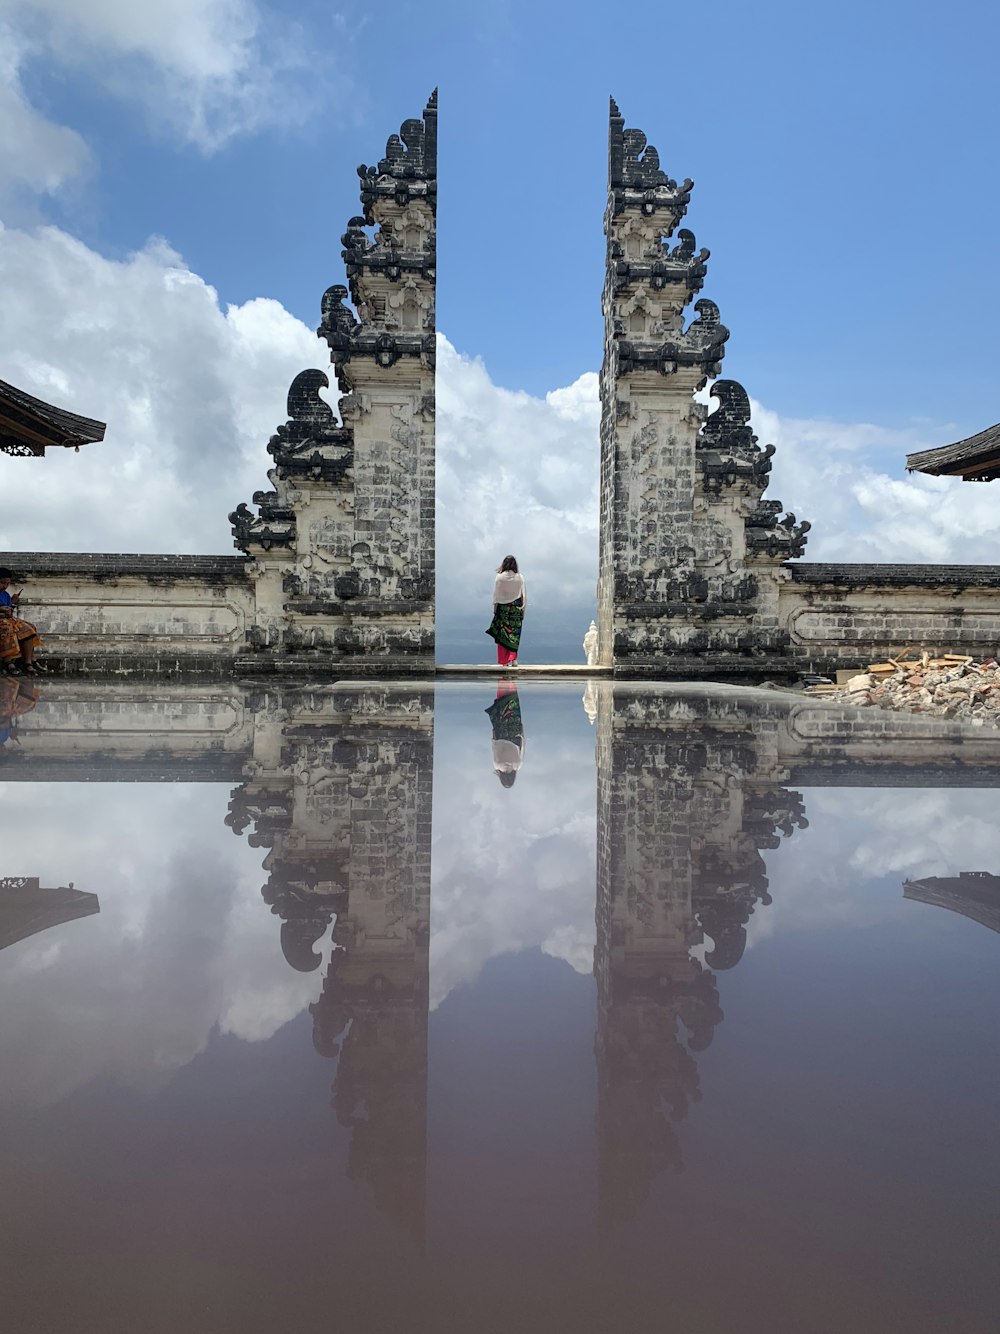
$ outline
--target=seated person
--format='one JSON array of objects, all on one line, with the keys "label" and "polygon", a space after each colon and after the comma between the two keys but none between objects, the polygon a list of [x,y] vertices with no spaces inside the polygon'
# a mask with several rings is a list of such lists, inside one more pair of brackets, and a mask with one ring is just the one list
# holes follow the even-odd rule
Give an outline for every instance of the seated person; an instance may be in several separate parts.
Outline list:
[{"label": "seated person", "polygon": [[38,688],[8,677],[6,680],[0,679],[0,753],[9,740],[19,745],[17,734],[17,718],[35,708],[38,700]]},{"label": "seated person", "polygon": [[33,625],[19,618],[15,611],[20,598],[20,591],[12,594],[7,590],[14,574],[8,569],[0,568],[0,663],[5,671],[18,662],[27,675],[36,675],[38,670],[35,664],[35,653],[41,642],[37,631]]}]

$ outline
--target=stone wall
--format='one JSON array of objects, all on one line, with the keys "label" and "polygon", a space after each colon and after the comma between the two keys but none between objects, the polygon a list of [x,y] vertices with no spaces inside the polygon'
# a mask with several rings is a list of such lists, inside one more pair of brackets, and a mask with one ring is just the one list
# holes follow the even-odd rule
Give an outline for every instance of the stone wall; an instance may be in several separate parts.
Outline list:
[{"label": "stone wall", "polygon": [[861,665],[895,655],[909,647],[966,653],[980,657],[996,656],[1000,648],[1000,567],[821,564],[787,563],[778,593],[780,622],[788,633],[788,653],[798,667],[820,672]]},{"label": "stone wall", "polygon": [[[331,379],[319,369],[303,370],[288,389],[287,417],[268,444],[270,485],[230,514],[239,557],[3,554],[27,585],[24,614],[38,623],[47,651],[71,672],[161,675],[199,673],[346,678],[429,674],[434,670],[437,93],[419,118],[405,121],[376,165],[360,167],[360,209],[341,237],[346,284],[333,284],[322,297],[319,334],[328,344],[338,392],[337,409],[324,396]],[[718,377],[729,334],[714,303],[701,297],[709,254],[683,226],[693,182],[671,180],[641,130],[627,129],[615,102],[610,103],[600,444],[599,662],[622,677],[756,679],[860,665],[910,646],[995,655],[1000,647],[1000,570],[990,567],[866,566],[801,564],[809,527],[765,495],[774,447],[760,444],[750,425],[750,400],[740,383]],[[711,378],[712,411],[695,399]]]},{"label": "stone wall", "polygon": [[210,556],[0,553],[0,565],[11,567],[24,590],[20,605],[23,616],[39,628],[45,656],[57,659],[68,673],[172,675],[230,673],[244,650],[255,615],[255,596],[245,557]]}]

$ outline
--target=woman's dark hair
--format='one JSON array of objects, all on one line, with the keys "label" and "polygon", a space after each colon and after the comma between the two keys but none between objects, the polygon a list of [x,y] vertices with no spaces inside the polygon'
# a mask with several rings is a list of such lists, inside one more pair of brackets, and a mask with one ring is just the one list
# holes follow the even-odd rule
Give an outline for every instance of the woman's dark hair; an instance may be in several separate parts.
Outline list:
[{"label": "woman's dark hair", "polygon": [[517,775],[517,770],[501,771],[497,770],[497,775],[501,783],[505,788],[509,788],[513,785]]},{"label": "woman's dark hair", "polygon": [[0,568],[0,580],[14,581],[14,575],[12,571],[6,568]]},{"label": "woman's dark hair", "polygon": [[506,555],[497,569],[497,573],[505,573],[507,572],[518,573],[518,565],[516,559],[513,555]]}]

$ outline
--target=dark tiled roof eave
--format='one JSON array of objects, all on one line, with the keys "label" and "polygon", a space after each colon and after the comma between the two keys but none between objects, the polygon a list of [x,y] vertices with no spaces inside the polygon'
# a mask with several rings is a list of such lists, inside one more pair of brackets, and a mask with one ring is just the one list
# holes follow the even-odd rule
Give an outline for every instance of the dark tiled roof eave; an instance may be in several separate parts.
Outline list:
[{"label": "dark tiled roof eave", "polygon": [[995,462],[997,471],[1000,471],[1000,422],[975,435],[964,440],[934,449],[916,452],[907,456],[906,466],[908,471],[919,471],[933,475],[961,474],[967,470]]},{"label": "dark tiled roof eave", "polygon": [[37,418],[52,429],[65,437],[65,443],[71,445],[100,442],[105,438],[106,424],[95,419],[90,419],[55,406],[32,396],[5,381],[0,380],[0,410],[5,406]]}]

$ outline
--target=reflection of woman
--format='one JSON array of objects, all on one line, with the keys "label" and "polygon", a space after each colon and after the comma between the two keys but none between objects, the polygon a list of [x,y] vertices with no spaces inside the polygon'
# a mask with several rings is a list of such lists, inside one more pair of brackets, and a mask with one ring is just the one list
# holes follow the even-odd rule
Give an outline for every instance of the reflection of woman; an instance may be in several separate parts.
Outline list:
[{"label": "reflection of woman", "polygon": [[486,632],[497,642],[497,663],[504,666],[516,665],[522,624],[526,606],[526,596],[524,580],[518,571],[518,565],[514,555],[506,555],[497,571],[493,591],[493,619]]},{"label": "reflection of woman", "polygon": [[494,769],[502,785],[508,788],[512,786],[523,759],[525,743],[517,685],[509,681],[499,681],[497,687],[497,695],[493,704],[485,710],[490,718],[493,730],[492,753]]}]

